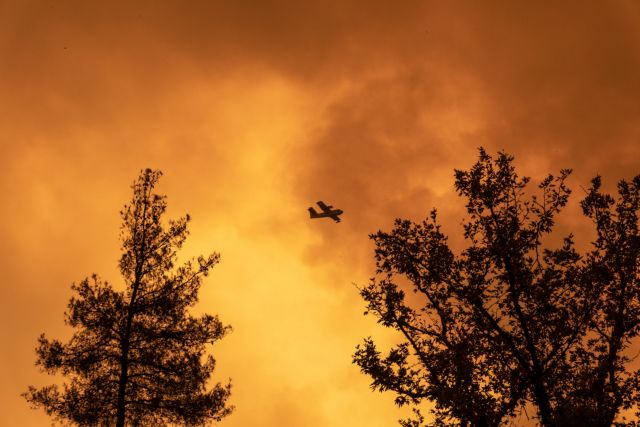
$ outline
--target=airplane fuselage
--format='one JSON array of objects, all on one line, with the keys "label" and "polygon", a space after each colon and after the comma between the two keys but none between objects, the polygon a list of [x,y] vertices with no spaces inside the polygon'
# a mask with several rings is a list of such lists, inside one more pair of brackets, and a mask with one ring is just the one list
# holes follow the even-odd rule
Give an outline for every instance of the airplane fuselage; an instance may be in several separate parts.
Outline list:
[{"label": "airplane fuselage", "polygon": [[310,218],[314,219],[319,218],[330,218],[337,222],[341,221],[339,217],[344,211],[340,209],[331,209],[333,206],[327,205],[320,201],[316,204],[321,208],[322,212],[317,212],[313,207],[309,207],[308,210],[310,214]]},{"label": "airplane fuselage", "polygon": [[311,213],[311,217],[314,218],[332,217],[342,215],[343,211],[339,209],[335,210],[332,210],[327,212],[323,212],[319,213],[314,211]]}]

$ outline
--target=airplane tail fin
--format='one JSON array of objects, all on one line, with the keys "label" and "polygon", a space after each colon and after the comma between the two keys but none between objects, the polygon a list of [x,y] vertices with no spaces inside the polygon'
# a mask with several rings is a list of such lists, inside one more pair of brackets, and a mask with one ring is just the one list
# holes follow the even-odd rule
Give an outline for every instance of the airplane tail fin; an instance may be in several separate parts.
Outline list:
[{"label": "airplane tail fin", "polygon": [[314,208],[310,207],[309,206],[308,210],[310,214],[310,218],[316,218],[318,217],[318,213],[316,212]]}]

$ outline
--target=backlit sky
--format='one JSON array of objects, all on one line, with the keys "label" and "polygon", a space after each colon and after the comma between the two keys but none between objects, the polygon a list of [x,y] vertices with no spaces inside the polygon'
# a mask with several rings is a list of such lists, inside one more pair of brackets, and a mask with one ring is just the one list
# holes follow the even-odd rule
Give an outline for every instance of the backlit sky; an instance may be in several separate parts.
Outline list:
[{"label": "backlit sky", "polygon": [[[369,233],[390,228],[395,216],[420,220],[436,205],[453,244],[458,245],[464,204],[453,192],[453,169],[470,167],[481,144],[493,153],[502,148],[515,155],[519,172],[537,178],[563,167],[573,168],[574,200],[559,226],[578,231],[578,243],[588,244],[585,225],[576,215],[581,189],[598,172],[608,184],[640,172],[640,1],[567,2],[348,0],[314,2],[282,1],[70,1],[0,0],[0,402],[0,426],[48,426],[44,412],[31,410],[19,395],[30,385],[48,385],[52,380],[34,367],[36,336],[69,337],[62,319],[72,284],[95,272],[119,287],[119,210],[130,198],[130,185],[143,167],[160,168],[165,174],[158,189],[168,196],[170,218],[189,213],[193,220],[183,257],[218,250],[223,258],[204,284],[197,310],[219,314],[235,331],[212,349],[218,361],[217,380],[233,379],[235,412],[219,424],[228,427],[253,426],[390,426],[405,413],[393,406],[393,395],[370,392],[369,382],[350,361],[355,345],[368,335],[388,344],[396,337],[361,315],[365,308],[353,284],[365,284],[374,271]],[[308,219],[306,208],[319,199],[344,209],[343,223]]]}]

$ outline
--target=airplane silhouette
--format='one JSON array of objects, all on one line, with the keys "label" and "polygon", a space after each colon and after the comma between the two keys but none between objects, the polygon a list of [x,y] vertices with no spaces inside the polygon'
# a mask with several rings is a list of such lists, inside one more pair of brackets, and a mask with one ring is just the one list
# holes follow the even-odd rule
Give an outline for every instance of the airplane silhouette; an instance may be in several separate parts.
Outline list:
[{"label": "airplane silhouette", "polygon": [[323,218],[330,218],[337,222],[341,221],[339,217],[344,211],[340,209],[333,209],[332,211],[333,206],[327,205],[322,201],[318,201],[317,204],[323,212],[319,213],[315,210],[312,206],[308,208],[310,215],[310,219]]}]

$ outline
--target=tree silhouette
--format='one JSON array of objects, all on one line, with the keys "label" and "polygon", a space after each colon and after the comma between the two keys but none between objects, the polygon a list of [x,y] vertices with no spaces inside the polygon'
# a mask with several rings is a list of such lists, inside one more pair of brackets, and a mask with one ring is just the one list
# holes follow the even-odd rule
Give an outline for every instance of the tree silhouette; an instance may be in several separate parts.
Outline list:
[{"label": "tree silhouette", "polygon": [[[478,162],[467,171],[455,170],[455,189],[465,199],[468,216],[463,225],[467,248],[455,255],[440,228],[435,209],[422,224],[399,219],[390,233],[380,231],[370,236],[375,243],[376,277],[359,291],[380,324],[400,331],[402,341],[383,356],[370,337],[355,349],[354,361],[372,380],[372,389],[394,391],[397,405],[417,405],[424,400],[432,402],[433,426],[497,426],[505,424],[526,407],[534,406],[540,426],[588,426],[637,425],[620,417],[620,412],[637,406],[640,387],[640,373],[629,370],[628,350],[632,339],[638,335],[640,315],[640,240],[638,234],[638,214],[640,210],[640,175],[630,182],[620,181],[618,199],[602,192],[600,177],[594,179],[581,206],[585,215],[592,220],[598,235],[590,252],[579,255],[569,234],[557,249],[544,248],[543,240],[553,229],[555,217],[567,203],[570,191],[564,183],[571,171],[565,169],[556,177],[550,175],[540,183],[538,196],[525,193],[529,178],[517,176],[512,157],[501,151],[495,160],[481,148]],[[417,418],[400,422],[405,426],[424,425],[424,418],[416,408]]]},{"label": "tree silhouette", "polygon": [[195,304],[202,279],[219,260],[218,253],[194,259],[175,269],[176,253],[186,239],[189,216],[169,221],[166,228],[160,222],[166,208],[165,197],[152,192],[162,172],[145,169],[133,185],[133,199],[121,213],[123,223],[121,229],[122,255],[119,265],[127,289],[118,291],[95,275],[72,286],[74,292],[65,315],[65,323],[76,330],[67,344],[40,336],[37,350],[37,365],[50,374],[60,373],[70,380],[60,389],[56,384],[39,389],[31,386],[23,396],[35,407],[41,407],[51,416],[81,426],[139,426],[175,424],[193,426],[220,419],[229,414],[233,408],[225,405],[230,394],[230,385],[217,384],[207,391],[206,384],[214,369],[214,359],[205,353],[205,346],[222,338],[230,330],[215,316],[206,314],[199,317],[192,317],[187,310]]}]

